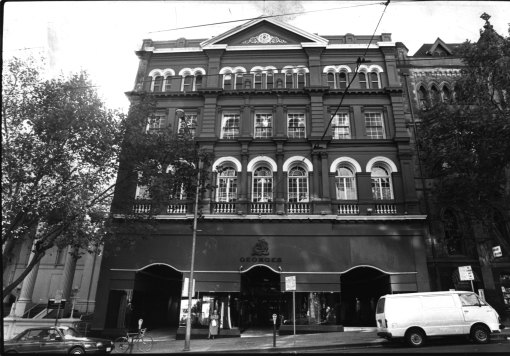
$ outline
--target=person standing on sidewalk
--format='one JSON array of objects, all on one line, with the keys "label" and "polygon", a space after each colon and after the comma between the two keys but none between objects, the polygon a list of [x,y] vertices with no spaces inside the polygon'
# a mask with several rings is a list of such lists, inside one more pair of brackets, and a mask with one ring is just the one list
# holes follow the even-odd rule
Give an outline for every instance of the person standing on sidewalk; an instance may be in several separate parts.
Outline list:
[{"label": "person standing on sidewalk", "polygon": [[209,339],[213,339],[218,335],[219,327],[219,317],[217,313],[216,308],[213,312],[213,313],[210,318],[209,325]]}]

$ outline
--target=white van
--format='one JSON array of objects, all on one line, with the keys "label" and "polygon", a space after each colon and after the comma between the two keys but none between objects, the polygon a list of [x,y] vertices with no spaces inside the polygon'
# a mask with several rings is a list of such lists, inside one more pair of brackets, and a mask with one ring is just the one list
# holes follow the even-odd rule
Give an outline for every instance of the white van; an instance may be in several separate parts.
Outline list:
[{"label": "white van", "polygon": [[416,347],[424,344],[426,338],[430,336],[461,335],[468,335],[477,343],[487,343],[490,339],[491,332],[499,333],[504,326],[500,324],[499,314],[489,305],[472,292],[458,291],[446,291],[444,292],[410,293],[386,295],[379,299],[376,309],[376,319],[378,330],[378,335],[388,339],[403,339],[411,345]]}]

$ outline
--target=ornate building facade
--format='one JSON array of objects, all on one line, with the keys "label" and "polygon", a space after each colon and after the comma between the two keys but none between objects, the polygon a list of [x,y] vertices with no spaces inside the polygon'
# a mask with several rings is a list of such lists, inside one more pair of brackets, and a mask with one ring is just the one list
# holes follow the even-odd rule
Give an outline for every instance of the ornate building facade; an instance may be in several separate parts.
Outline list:
[{"label": "ornate building facade", "polygon": [[[272,325],[271,314],[278,314],[281,324],[291,323],[295,312],[297,325],[371,325],[376,301],[382,294],[430,290],[425,243],[426,217],[420,209],[415,185],[413,156],[404,111],[403,91],[396,65],[396,45],[389,34],[370,36],[353,35],[319,36],[271,19],[256,19],[209,39],[156,41],[146,39],[137,53],[140,63],[134,87],[127,95],[134,101],[143,93],[149,93],[157,99],[157,122],[152,122],[149,131],[165,125],[180,131],[182,123],[175,113],[183,111],[191,123],[197,145],[213,154],[210,185],[217,188],[201,195],[199,205],[202,215],[197,233],[192,314],[193,329],[205,327],[212,309],[219,310],[222,330],[242,332],[248,328]],[[189,223],[193,217],[193,203],[184,199],[170,202],[164,214],[158,215],[158,232],[149,239],[135,239],[130,246],[116,246],[116,253],[103,256],[92,329],[106,332],[133,326],[140,317],[149,328],[179,326],[184,321],[187,298],[182,298],[190,268],[192,242]],[[152,208],[134,181],[130,187],[116,192],[113,213],[120,214]],[[293,311],[292,294],[285,290],[286,277],[296,277],[296,303]],[[140,198],[133,206],[119,206],[118,200],[125,195]],[[120,170],[119,178],[128,174]]]}]

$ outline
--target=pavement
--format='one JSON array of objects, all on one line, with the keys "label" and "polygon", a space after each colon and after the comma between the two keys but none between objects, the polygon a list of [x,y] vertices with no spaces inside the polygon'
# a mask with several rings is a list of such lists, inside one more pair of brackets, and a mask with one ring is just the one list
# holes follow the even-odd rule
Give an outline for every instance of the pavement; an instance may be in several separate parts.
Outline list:
[{"label": "pavement", "polygon": [[[376,327],[346,327],[344,332],[331,332],[325,333],[276,336],[276,346],[274,346],[273,334],[268,331],[250,332],[243,333],[240,337],[232,338],[198,339],[190,339],[190,350],[184,352],[185,340],[175,340],[175,334],[156,330],[150,331],[149,335],[153,337],[154,345],[150,353],[180,354],[199,353],[247,353],[251,352],[260,353],[296,353],[300,350],[308,350],[313,349],[319,351],[326,348],[353,348],[380,347],[389,341],[377,336]],[[499,334],[493,334],[492,342],[510,342],[510,325]]]}]

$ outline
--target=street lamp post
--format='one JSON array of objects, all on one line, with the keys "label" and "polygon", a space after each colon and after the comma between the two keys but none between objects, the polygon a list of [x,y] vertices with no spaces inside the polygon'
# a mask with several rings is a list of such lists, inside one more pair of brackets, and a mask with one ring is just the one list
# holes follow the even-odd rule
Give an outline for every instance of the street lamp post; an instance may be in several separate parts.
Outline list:
[{"label": "street lamp post", "polygon": [[[194,214],[192,235],[192,239],[191,262],[189,279],[188,288],[188,310],[186,324],[185,340],[184,351],[190,351],[191,326],[191,315],[193,292],[194,270],[194,266],[196,243],[196,238],[198,215],[198,208],[200,188],[201,171],[203,163],[199,158],[198,166],[197,181],[194,209]],[[179,119],[185,120],[185,114],[184,110],[180,109],[176,109],[175,113]],[[184,122],[186,129],[190,130],[189,129],[186,122]]]}]

